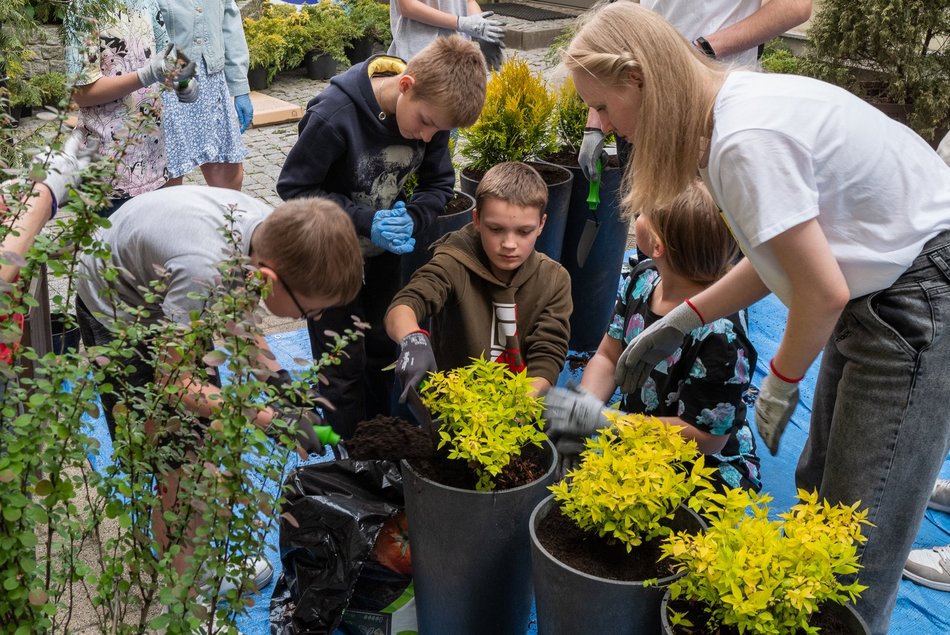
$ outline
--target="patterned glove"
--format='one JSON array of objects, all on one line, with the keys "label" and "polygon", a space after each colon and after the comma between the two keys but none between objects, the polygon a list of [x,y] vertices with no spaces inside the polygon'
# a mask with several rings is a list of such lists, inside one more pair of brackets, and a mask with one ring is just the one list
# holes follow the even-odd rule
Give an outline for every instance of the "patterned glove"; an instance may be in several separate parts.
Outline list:
[{"label": "patterned glove", "polygon": [[657,364],[671,355],[682,345],[685,336],[694,329],[700,327],[704,323],[699,314],[686,300],[667,314],[652,324],[631,341],[620,357],[615,372],[615,381],[625,395],[633,393],[644,383],[653,369]]},{"label": "patterned glove", "polygon": [[240,132],[243,133],[249,128],[253,121],[253,106],[248,94],[234,96],[234,104],[240,124]]},{"label": "patterned glove", "polygon": [[460,33],[468,35],[474,39],[481,40],[495,44],[501,44],[505,36],[505,30],[504,23],[498,20],[489,20],[488,18],[494,15],[494,11],[487,11],[469,16],[458,16],[457,29]]},{"label": "patterned glove", "polygon": [[403,387],[399,400],[400,403],[405,403],[408,392],[411,388],[415,388],[425,378],[427,374],[438,370],[428,333],[421,329],[404,336],[399,344],[400,352],[396,363],[395,372],[398,379]]},{"label": "patterned glove", "polygon": [[415,240],[412,236],[413,226],[413,221],[406,208],[404,202],[398,201],[391,210],[380,210],[375,213],[371,228],[371,240],[376,246],[396,254],[411,253],[415,247]]},{"label": "patterned glove", "polygon": [[758,431],[773,457],[777,454],[780,439],[797,405],[799,396],[799,380],[787,381],[779,376],[775,370],[774,365],[770,362],[771,371],[765,376],[755,402],[755,418]]},{"label": "patterned glove", "polygon": [[80,148],[80,137],[76,134],[72,134],[66,141],[60,151],[54,151],[50,149],[43,153],[36,155],[33,159],[33,165],[38,166],[46,172],[41,182],[47,186],[56,202],[53,212],[54,216],[57,207],[64,202],[68,194],[69,189],[73,188],[81,181],[81,173],[92,161],[98,151],[99,145],[97,140],[91,139],[85,148]]},{"label": "patterned glove", "polygon": [[587,127],[584,132],[583,138],[577,159],[580,168],[585,177],[588,181],[595,182],[600,179],[600,173],[597,166],[599,159],[602,165],[606,166],[608,158],[606,151],[604,149],[604,140],[605,136],[602,130],[591,127]]}]

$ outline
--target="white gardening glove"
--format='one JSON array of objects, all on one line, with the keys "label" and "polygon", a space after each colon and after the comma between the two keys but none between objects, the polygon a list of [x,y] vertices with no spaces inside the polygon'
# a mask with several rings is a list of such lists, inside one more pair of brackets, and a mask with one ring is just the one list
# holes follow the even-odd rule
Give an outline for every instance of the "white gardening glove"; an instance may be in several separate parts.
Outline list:
[{"label": "white gardening glove", "polygon": [[552,387],[544,396],[544,405],[543,418],[546,422],[546,432],[558,451],[558,478],[562,478],[579,464],[579,454],[584,450],[584,440],[598,430],[612,425],[603,412],[605,406],[603,402],[584,388],[571,383],[565,388]]},{"label": "white gardening glove", "polygon": [[80,148],[80,138],[78,134],[71,134],[59,151],[48,150],[33,157],[33,164],[41,168],[45,173],[45,177],[38,181],[46,185],[59,206],[65,202],[69,189],[74,188],[81,179],[81,173],[92,161],[97,153],[99,145],[97,140],[90,140],[85,148]]},{"label": "white gardening glove", "polygon": [[457,23],[457,30],[461,33],[465,34],[475,39],[484,41],[495,44],[501,44],[505,36],[505,30],[504,23],[498,20],[492,20],[486,19],[495,14],[491,10],[468,16],[459,16]]},{"label": "white gardening glove", "polygon": [[157,82],[174,89],[180,102],[185,103],[193,103],[199,97],[199,87],[196,77],[196,63],[191,61],[180,49],[172,56],[175,45],[171,42],[161,55],[153,55],[147,63],[136,71],[140,81],[145,88]]},{"label": "white gardening glove", "polygon": [[698,312],[691,307],[687,301],[679,305],[647,328],[631,341],[620,357],[615,372],[615,380],[623,394],[632,394],[641,387],[657,364],[671,355],[682,346],[685,335],[704,324]]},{"label": "white gardening glove", "polygon": [[596,182],[601,177],[598,168],[598,160],[605,167],[608,159],[607,153],[604,149],[604,140],[605,136],[602,130],[591,127],[585,128],[583,138],[577,159],[580,168],[585,177],[589,181]]},{"label": "white gardening glove", "polygon": [[755,402],[755,418],[758,432],[773,456],[777,454],[780,439],[797,405],[799,396],[799,380],[790,382],[779,377],[774,370],[774,366],[770,363],[771,372],[766,375],[760,387],[759,393]]}]

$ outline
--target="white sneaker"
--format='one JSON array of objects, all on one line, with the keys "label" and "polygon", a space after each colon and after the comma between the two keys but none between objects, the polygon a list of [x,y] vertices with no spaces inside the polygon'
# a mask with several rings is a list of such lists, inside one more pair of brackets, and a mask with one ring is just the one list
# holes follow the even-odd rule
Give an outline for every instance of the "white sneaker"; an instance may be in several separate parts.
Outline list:
[{"label": "white sneaker", "polygon": [[[266,587],[273,578],[274,568],[267,559],[263,557],[252,559],[251,563],[253,570],[252,587],[244,589],[246,594],[254,593]],[[229,566],[229,571],[220,584],[218,591],[220,597],[237,588],[235,581],[241,578],[240,574],[237,570],[231,571]],[[199,593],[206,596],[211,595],[211,586],[210,582],[204,582],[199,587]]]},{"label": "white sneaker", "polygon": [[911,551],[905,564],[903,575],[917,583],[941,591],[950,591],[950,546],[942,546],[929,549],[919,549]]},{"label": "white sneaker", "polygon": [[928,502],[928,507],[940,511],[950,513],[950,479],[938,479],[935,484],[933,492]]}]

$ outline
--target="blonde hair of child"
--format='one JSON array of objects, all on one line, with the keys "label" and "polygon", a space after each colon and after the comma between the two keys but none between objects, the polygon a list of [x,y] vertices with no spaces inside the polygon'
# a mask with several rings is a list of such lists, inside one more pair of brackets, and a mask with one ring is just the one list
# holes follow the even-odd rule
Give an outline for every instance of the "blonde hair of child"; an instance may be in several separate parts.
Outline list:
[{"label": "blonde hair of child", "polygon": [[668,203],[696,176],[698,162],[705,149],[710,131],[712,101],[706,96],[707,82],[718,73],[725,73],[724,67],[705,57],[662,17],[634,2],[619,2],[600,6],[591,11],[563,54],[563,63],[571,72],[585,72],[608,87],[622,87],[630,84],[632,75],[642,79],[641,100],[636,132],[632,141],[635,148],[632,161],[624,176],[625,208],[633,211],[656,208]]},{"label": "blonde hair of child", "polygon": [[484,104],[487,84],[485,60],[477,43],[456,35],[446,37],[438,37],[410,60],[403,74],[413,77],[415,81],[412,90],[413,98],[427,103],[450,114],[453,119],[453,127],[468,127],[478,119]]},{"label": "blonde hair of child", "polygon": [[707,285],[719,279],[731,268],[731,264],[738,253],[738,247],[718,207],[702,182],[695,178],[681,194],[676,197],[667,205],[642,212],[650,227],[664,247],[666,262],[672,272],[694,282]]},{"label": "blonde hair of child", "polygon": [[290,200],[279,205],[259,225],[252,239],[256,258],[270,263],[282,278],[284,283],[296,292],[311,297],[319,296],[337,299],[343,304],[353,301],[362,286],[363,272],[363,261],[356,232],[350,217],[334,202],[324,198],[314,197]]},{"label": "blonde hair of child", "polygon": [[520,207],[533,207],[538,209],[540,216],[544,214],[548,199],[548,189],[542,177],[533,167],[522,162],[505,162],[496,165],[489,169],[481,180],[476,190],[476,208],[480,210],[488,199],[496,199]]}]

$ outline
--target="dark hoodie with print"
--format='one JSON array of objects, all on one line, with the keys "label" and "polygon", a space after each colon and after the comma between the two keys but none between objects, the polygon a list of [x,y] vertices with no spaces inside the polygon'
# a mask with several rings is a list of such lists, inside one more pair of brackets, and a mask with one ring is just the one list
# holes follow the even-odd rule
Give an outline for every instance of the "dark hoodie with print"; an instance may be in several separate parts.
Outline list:
[{"label": "dark hoodie with print", "polygon": [[431,223],[452,197],[455,178],[448,148],[449,133],[441,130],[428,142],[402,138],[394,115],[384,115],[373,93],[370,76],[395,75],[405,70],[405,62],[397,58],[377,55],[333,78],[328,86],[308,103],[307,110],[298,127],[299,137],[287,156],[275,187],[282,200],[313,196],[327,197],[339,204],[352,218],[366,255],[380,252],[368,242],[374,214],[379,210],[392,208],[410,174],[418,173],[418,184],[406,204],[416,233]]},{"label": "dark hoodie with print", "polygon": [[510,283],[504,283],[492,273],[478,233],[472,223],[460,230],[449,234],[433,245],[434,254],[430,262],[417,270],[406,287],[397,293],[390,306],[405,305],[413,310],[418,321],[431,317],[431,336],[438,369],[446,370],[467,365],[472,357],[481,356],[506,363],[515,370],[522,359],[529,376],[545,378],[554,386],[566,360],[570,331],[569,320],[572,310],[570,276],[560,264],[535,250],[515,273]]}]

